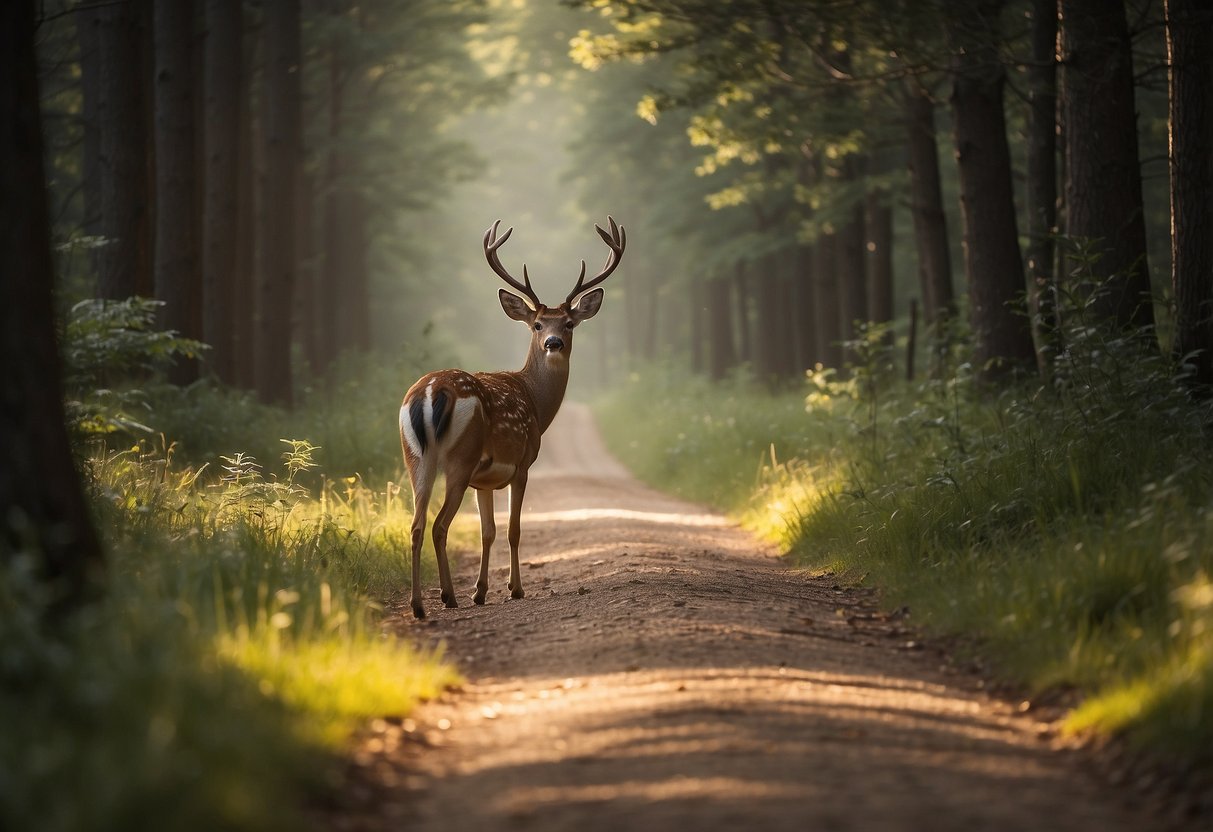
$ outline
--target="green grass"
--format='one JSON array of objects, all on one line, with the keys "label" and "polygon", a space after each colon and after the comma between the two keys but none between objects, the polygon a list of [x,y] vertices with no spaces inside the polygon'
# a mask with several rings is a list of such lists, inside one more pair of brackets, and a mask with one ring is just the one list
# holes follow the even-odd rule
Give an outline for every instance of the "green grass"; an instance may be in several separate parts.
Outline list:
[{"label": "green grass", "polygon": [[[909,604],[917,622],[935,632],[966,635],[1010,678],[1036,692],[1059,687],[1082,690],[1086,700],[1067,723],[1070,730],[1116,733],[1187,764],[1213,765],[1213,543],[1213,453],[1207,439],[1208,409],[1189,400],[1156,359],[1114,350],[1075,350],[1049,390],[1028,384],[981,396],[965,377],[915,386],[884,381],[876,388],[817,377],[797,392],[769,393],[743,381],[717,386],[652,370],[597,405],[608,444],[625,463],[652,484],[733,512],[754,530],[784,545],[802,565],[839,571],[881,588],[888,605]],[[656,385],[667,392],[656,407],[645,392]],[[643,423],[639,436],[620,428]]]},{"label": "green grass", "polygon": [[[96,448],[86,464],[87,481],[109,556],[104,600],[72,618],[45,622],[47,602],[26,558],[0,571],[0,827],[27,830],[150,829],[306,829],[305,805],[328,789],[350,734],[374,717],[403,716],[459,679],[440,654],[421,652],[381,628],[381,601],[410,590],[406,557],[412,498],[387,478],[372,486],[361,475],[327,476],[314,466],[317,449],[307,442],[276,443],[283,462],[261,466],[237,453],[196,466],[177,463],[172,448],[144,443],[119,450]],[[476,526],[467,522],[455,529],[455,545]],[[390,410],[383,420],[390,441],[395,417]],[[433,557],[426,557],[425,579],[433,581]]]}]

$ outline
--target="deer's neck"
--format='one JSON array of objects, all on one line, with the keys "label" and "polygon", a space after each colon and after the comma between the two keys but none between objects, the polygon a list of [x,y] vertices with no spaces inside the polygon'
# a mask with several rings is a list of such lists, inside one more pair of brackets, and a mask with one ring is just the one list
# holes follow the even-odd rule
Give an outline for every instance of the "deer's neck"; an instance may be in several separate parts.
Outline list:
[{"label": "deer's neck", "polygon": [[535,404],[541,432],[545,432],[555,417],[562,403],[567,386],[569,374],[569,355],[554,358],[547,356],[542,349],[533,349],[529,352],[525,366],[517,373],[530,392]]}]

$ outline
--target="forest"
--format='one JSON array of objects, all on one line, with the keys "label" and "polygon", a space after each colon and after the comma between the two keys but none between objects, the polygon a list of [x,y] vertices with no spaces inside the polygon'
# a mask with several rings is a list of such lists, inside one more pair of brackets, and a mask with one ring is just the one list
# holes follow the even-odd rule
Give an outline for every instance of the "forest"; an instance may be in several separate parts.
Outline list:
[{"label": "forest", "polygon": [[[737,828],[730,818],[777,828],[933,828],[1206,828],[1213,815],[1213,5],[1205,0],[74,0],[19,0],[0,11],[0,338],[6,375],[0,423],[0,828],[28,830],[489,828],[599,826]],[[494,482],[468,474],[477,499],[414,494],[428,430],[445,467],[466,420],[443,446],[442,393],[400,404],[419,377],[455,366],[476,374],[553,364],[566,373],[552,406],[530,387],[521,429],[545,434],[528,491],[525,459],[493,509]],[[486,439],[466,463],[480,473],[505,459]],[[568,345],[542,331],[559,311]],[[502,421],[481,403],[469,423]]]}]

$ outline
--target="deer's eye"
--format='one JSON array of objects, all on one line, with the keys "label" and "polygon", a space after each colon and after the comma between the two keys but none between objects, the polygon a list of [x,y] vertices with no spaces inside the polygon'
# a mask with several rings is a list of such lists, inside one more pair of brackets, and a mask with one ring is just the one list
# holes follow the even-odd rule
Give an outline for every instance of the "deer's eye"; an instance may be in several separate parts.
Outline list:
[{"label": "deer's eye", "polygon": [[535,331],[540,331],[542,328],[542,324],[538,322],[536,322],[533,327]]},{"label": "deer's eye", "polygon": [[566,321],[564,324],[564,328],[565,330],[569,330],[573,329],[574,325],[572,321]]}]

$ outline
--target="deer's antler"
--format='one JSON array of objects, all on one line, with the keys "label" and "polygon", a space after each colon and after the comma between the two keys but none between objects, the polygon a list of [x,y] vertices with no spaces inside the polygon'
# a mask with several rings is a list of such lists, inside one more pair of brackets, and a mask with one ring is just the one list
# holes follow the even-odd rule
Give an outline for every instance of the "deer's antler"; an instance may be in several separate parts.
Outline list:
[{"label": "deer's antler", "polygon": [[584,259],[581,264],[581,271],[574,288],[566,298],[566,303],[571,305],[576,298],[603,282],[617,267],[622,257],[626,244],[626,234],[624,228],[616,224],[613,218],[608,216],[610,234],[595,223],[595,229],[610,249],[607,260],[601,272],[588,283],[584,283],[586,264]]},{"label": "deer's antler", "polygon": [[505,233],[498,239],[497,232],[501,220],[499,219],[485,232],[483,243],[486,260],[495,273],[510,286],[521,294],[528,302],[532,309],[538,309],[541,304],[531,285],[525,264],[523,265],[524,282],[522,283],[513,278],[503,266],[497,254],[497,250],[507,241],[513,231],[512,227],[508,228]]}]

